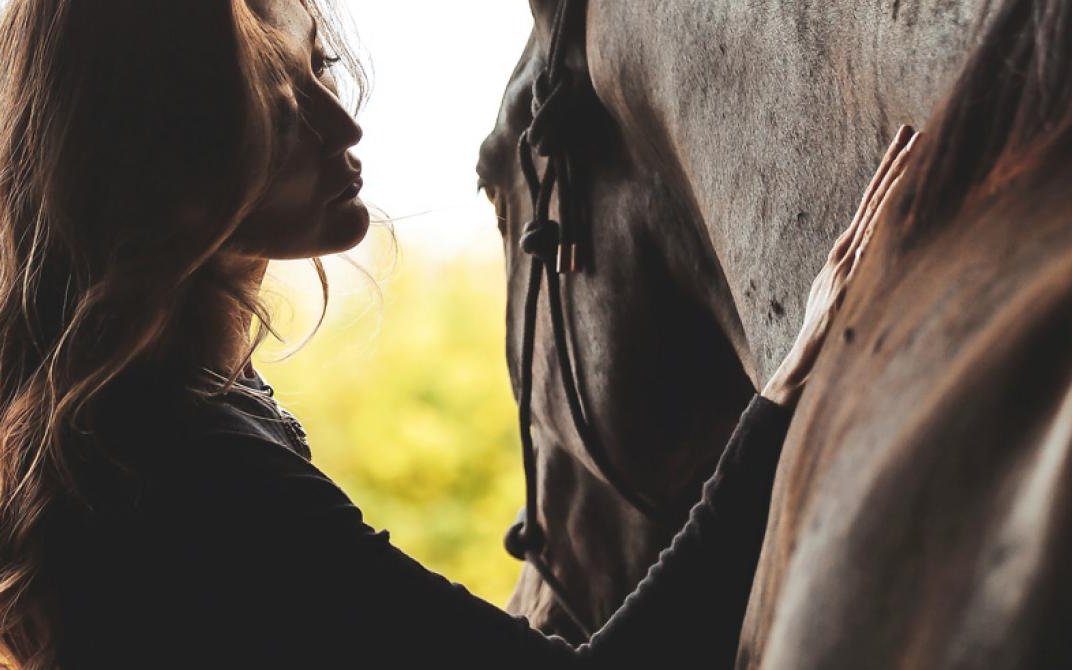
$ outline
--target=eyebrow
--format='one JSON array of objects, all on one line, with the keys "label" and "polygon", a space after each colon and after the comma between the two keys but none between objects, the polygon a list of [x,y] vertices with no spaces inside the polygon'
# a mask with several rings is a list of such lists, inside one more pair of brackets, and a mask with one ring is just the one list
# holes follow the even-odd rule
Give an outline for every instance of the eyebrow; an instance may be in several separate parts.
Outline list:
[{"label": "eyebrow", "polygon": [[315,44],[317,40],[318,36],[318,26],[317,22],[314,18],[310,16],[312,23],[311,28],[309,32],[309,41],[311,44]]}]

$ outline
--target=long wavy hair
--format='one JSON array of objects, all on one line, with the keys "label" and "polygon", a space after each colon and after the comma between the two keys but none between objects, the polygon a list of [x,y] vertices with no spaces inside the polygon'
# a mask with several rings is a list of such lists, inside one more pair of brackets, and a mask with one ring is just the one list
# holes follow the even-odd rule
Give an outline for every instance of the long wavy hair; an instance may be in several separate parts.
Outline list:
[{"label": "long wavy hair", "polygon": [[[8,0],[0,24],[0,287],[0,666],[38,670],[56,667],[56,621],[42,573],[42,519],[58,496],[78,493],[73,454],[92,447],[99,399],[129,371],[164,354],[192,379],[192,369],[213,344],[200,324],[206,310],[251,316],[258,326],[243,366],[270,329],[268,312],[247,280],[227,274],[218,252],[267,189],[280,156],[275,130],[285,112],[276,95],[289,76],[280,35],[262,22],[244,0]],[[329,0],[301,0],[320,27],[321,38],[352,75],[354,108],[364,93],[364,78]],[[233,383],[241,368],[226,372]]]}]

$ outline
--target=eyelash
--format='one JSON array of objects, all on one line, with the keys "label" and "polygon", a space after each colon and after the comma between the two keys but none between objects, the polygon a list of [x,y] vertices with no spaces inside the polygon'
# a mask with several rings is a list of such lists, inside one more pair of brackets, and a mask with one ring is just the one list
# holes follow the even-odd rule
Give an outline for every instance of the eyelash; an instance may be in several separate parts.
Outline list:
[{"label": "eyelash", "polygon": [[336,56],[330,57],[317,55],[314,59],[313,64],[313,73],[318,78],[322,76],[335,65],[341,61],[341,58]]}]

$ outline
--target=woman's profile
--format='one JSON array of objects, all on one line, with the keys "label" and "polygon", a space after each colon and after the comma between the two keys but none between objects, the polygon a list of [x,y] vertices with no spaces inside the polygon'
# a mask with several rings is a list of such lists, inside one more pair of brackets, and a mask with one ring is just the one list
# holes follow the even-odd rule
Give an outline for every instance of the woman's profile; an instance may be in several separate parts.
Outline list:
[{"label": "woman's profile", "polygon": [[752,578],[777,457],[793,406],[826,335],[829,318],[909,153],[911,132],[899,133],[860,209],[813,288],[804,330],[784,366],[749,408],[686,526],[617,616],[581,649],[543,635],[427,570],[391,546],[387,534],[365,525],[359,508],[313,464],[298,420],[280,407],[249,362],[271,321],[257,295],[268,261],[336,254],[362,242],[370,217],[360,199],[361,165],[352,152],[363,132],[338,98],[336,72],[360,79],[360,69],[322,0],[9,0],[0,23],[0,472],[0,651],[13,668],[220,668],[413,666],[418,662],[525,667],[598,667],[705,656],[716,665],[732,654],[743,611],[714,612],[720,580]]}]

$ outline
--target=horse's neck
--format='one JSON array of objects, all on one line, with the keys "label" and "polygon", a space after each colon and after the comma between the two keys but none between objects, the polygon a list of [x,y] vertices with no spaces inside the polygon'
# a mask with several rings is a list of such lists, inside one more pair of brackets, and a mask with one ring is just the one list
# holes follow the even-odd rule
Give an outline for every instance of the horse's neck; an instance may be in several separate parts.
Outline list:
[{"label": "horse's neck", "polygon": [[965,0],[956,6],[936,0],[905,1],[864,7],[854,0],[769,4],[766,9],[733,0],[633,0],[590,0],[588,57],[596,90],[632,140],[678,184],[681,195],[693,204],[722,266],[740,321],[739,353],[757,384],[769,377],[791,345],[800,324],[809,287],[837,233],[847,225],[858,200],[889,139],[902,122],[922,126],[942,91],[947,88],[975,37],[977,20],[988,0]]}]

